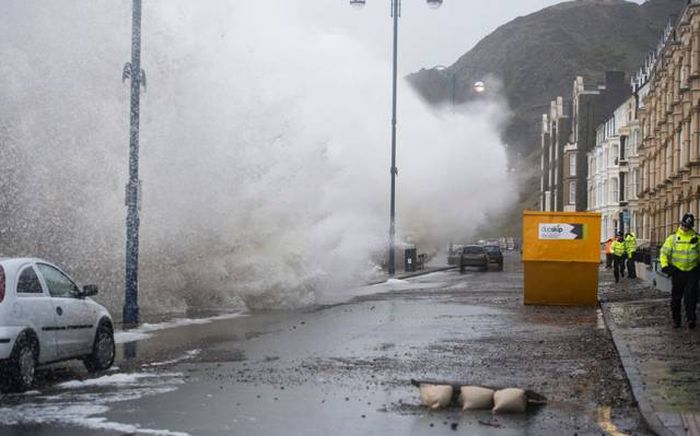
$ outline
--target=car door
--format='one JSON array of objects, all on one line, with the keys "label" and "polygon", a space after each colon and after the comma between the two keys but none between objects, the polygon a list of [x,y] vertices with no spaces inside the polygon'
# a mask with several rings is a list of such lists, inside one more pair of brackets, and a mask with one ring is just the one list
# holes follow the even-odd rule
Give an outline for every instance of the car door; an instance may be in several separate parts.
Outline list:
[{"label": "car door", "polygon": [[56,337],[58,358],[67,358],[81,356],[89,353],[94,341],[94,308],[83,299],[77,285],[64,273],[54,266],[43,263],[37,263],[37,267],[42,278],[54,303],[55,311],[59,326]]},{"label": "car door", "polygon": [[57,360],[56,338],[58,327],[52,300],[39,278],[33,264],[29,263],[19,268],[17,276],[15,304],[13,306],[13,316],[20,322],[29,324],[35,331],[38,337],[40,345],[39,361],[42,363]]}]

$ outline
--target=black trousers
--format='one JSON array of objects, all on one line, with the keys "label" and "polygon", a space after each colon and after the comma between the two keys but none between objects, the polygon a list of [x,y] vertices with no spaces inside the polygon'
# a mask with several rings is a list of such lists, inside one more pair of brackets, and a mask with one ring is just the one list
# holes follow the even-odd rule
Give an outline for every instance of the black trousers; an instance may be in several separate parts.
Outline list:
[{"label": "black trousers", "polygon": [[617,283],[619,280],[620,276],[624,277],[624,272],[625,256],[623,255],[624,256],[613,255],[613,269],[615,280]]},{"label": "black trousers", "polygon": [[612,268],[613,258],[613,254],[611,253],[606,253],[606,269],[608,269]]},{"label": "black trousers", "polygon": [[698,268],[691,271],[685,272],[677,270],[673,273],[672,280],[671,310],[674,324],[681,324],[681,304],[685,305],[686,319],[689,322],[696,322],[696,309],[698,294]]},{"label": "black trousers", "polygon": [[636,268],[634,259],[634,255],[631,255],[633,256],[627,258],[627,263],[628,277],[631,278],[636,278]]}]

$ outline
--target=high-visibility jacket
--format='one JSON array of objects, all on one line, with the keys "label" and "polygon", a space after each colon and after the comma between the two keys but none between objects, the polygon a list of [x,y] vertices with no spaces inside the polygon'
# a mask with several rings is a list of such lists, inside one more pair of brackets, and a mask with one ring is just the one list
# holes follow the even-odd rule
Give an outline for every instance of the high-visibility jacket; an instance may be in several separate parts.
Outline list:
[{"label": "high-visibility jacket", "polygon": [[685,231],[680,227],[676,233],[669,236],[664,243],[661,249],[660,256],[660,263],[662,268],[672,265],[682,271],[690,271],[697,267],[700,259],[700,248],[698,235],[693,229]]},{"label": "high-visibility jacket", "polygon": [[613,253],[612,248],[613,239],[611,238],[607,240],[605,244],[605,254],[611,254]]},{"label": "high-visibility jacket", "polygon": [[615,240],[612,244],[612,250],[614,255],[617,256],[624,256],[625,254],[625,243],[618,240]]},{"label": "high-visibility jacket", "polygon": [[624,241],[625,245],[626,252],[630,257],[636,252],[637,246],[636,238],[634,234],[630,234],[626,236]]}]

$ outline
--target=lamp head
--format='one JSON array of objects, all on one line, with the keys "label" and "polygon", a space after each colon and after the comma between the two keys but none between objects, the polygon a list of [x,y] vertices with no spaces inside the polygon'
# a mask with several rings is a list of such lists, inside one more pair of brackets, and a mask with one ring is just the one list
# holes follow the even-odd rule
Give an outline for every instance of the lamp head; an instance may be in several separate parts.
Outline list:
[{"label": "lamp head", "polygon": [[477,81],[473,86],[474,91],[478,93],[483,93],[486,89],[485,83],[481,81]]},{"label": "lamp head", "polygon": [[427,3],[430,8],[435,9],[439,8],[442,5],[443,1],[444,0],[426,0]]},{"label": "lamp head", "polygon": [[358,10],[362,9],[365,5],[366,1],[364,0],[349,0],[351,7]]}]

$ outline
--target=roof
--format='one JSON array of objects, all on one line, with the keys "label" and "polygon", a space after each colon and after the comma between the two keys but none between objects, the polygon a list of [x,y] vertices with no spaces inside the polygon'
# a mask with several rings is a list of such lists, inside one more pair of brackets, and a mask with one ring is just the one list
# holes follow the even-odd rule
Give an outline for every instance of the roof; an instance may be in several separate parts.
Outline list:
[{"label": "roof", "polygon": [[52,263],[41,259],[26,257],[18,257],[14,258],[0,258],[0,263],[8,267],[15,268],[30,262],[39,262]]}]

